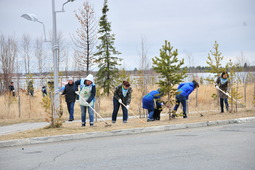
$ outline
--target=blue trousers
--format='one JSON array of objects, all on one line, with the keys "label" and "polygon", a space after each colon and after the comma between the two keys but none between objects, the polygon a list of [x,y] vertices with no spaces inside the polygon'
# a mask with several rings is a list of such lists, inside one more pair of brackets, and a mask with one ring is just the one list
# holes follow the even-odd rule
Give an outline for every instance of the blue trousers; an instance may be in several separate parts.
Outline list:
[{"label": "blue trousers", "polygon": [[228,98],[220,98],[220,102],[221,112],[224,112],[224,104],[225,102],[225,106],[228,112],[229,105],[228,102]]},{"label": "blue trousers", "polygon": [[[90,118],[90,123],[94,123],[94,111],[88,106],[84,106],[80,105],[81,111],[81,119],[82,123],[86,123],[86,111],[88,108],[89,120]],[[93,106],[90,107],[94,108],[94,104]]]},{"label": "blue trousers", "polygon": [[[117,99],[114,97],[113,100],[113,105],[114,109],[112,115],[112,121],[116,121],[118,112],[120,105],[121,105],[123,114],[123,121],[127,121],[128,119],[128,111],[125,107],[119,103]],[[123,102],[123,104],[127,105],[126,104],[126,103]]]},{"label": "blue trousers", "polygon": [[72,119],[73,121],[74,117],[74,108],[75,102],[70,102],[72,103],[67,102],[67,107],[69,114],[69,119],[71,120]]},{"label": "blue trousers", "polygon": [[148,110],[148,119],[154,119],[153,114],[154,116],[154,110]]},{"label": "blue trousers", "polygon": [[181,103],[183,107],[183,114],[186,114],[186,97],[182,95],[178,94],[180,95],[176,95],[176,104],[174,108],[174,109],[176,112],[180,104]]}]

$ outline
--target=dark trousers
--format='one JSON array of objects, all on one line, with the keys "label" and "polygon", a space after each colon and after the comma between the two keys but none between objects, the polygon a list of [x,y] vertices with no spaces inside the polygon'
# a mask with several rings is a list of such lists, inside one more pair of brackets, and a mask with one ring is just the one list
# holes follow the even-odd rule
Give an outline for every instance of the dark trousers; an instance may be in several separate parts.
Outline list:
[{"label": "dark trousers", "polygon": [[[118,112],[120,105],[121,105],[123,114],[123,121],[127,121],[128,119],[128,110],[122,105],[120,104],[116,98],[113,98],[113,105],[114,109],[112,115],[112,121],[116,121]],[[123,104],[127,105],[126,104],[126,103],[123,102]]]},{"label": "dark trousers", "polygon": [[186,114],[186,97],[182,95],[178,94],[180,95],[176,95],[176,104],[174,108],[174,109],[176,112],[181,102],[183,109],[183,114]]},{"label": "dark trousers", "polygon": [[71,103],[67,102],[67,107],[69,114],[69,119],[72,120],[74,119],[74,106],[75,102],[69,102]]},{"label": "dark trousers", "polygon": [[162,106],[156,106],[158,107],[154,109],[154,111],[153,118],[157,120],[160,120],[160,114],[162,110]]},{"label": "dark trousers", "polygon": [[227,112],[229,107],[228,100],[227,98],[220,98],[220,102],[221,112],[224,112],[224,102],[225,104]]}]

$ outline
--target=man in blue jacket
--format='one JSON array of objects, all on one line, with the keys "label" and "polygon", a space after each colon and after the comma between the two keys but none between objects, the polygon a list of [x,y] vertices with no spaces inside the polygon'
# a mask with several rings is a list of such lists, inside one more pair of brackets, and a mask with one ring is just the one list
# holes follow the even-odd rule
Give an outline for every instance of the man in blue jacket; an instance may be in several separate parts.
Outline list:
[{"label": "man in blue jacket", "polygon": [[150,92],[142,98],[142,106],[143,108],[148,110],[148,117],[147,122],[153,121],[155,120],[154,115],[154,108],[158,108],[156,107],[163,105],[158,101],[160,101],[160,97],[164,96],[163,95],[162,91],[161,93],[159,88],[158,90],[154,90]]},{"label": "man in blue jacket", "polygon": [[172,113],[172,117],[175,118],[176,114],[176,112],[180,104],[181,103],[183,107],[183,118],[187,118],[186,107],[186,100],[188,100],[188,96],[194,91],[194,89],[199,87],[199,85],[194,79],[192,82],[186,83],[181,83],[178,87],[178,89],[176,97],[176,104],[174,108]]}]

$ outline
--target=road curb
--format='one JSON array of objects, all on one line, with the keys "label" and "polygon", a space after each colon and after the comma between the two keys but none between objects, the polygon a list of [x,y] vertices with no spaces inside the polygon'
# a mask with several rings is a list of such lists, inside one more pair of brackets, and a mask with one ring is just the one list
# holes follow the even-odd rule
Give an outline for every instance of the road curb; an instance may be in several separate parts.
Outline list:
[{"label": "road curb", "polygon": [[224,120],[210,121],[193,123],[179,124],[174,124],[159,126],[147,127],[141,128],[125,129],[121,130],[105,131],[92,132],[73,134],[65,135],[61,135],[45,137],[39,137],[23,139],[14,140],[0,141],[0,148],[6,147],[19,146],[44,143],[57,142],[70,140],[85,139],[99,137],[114,136],[125,135],[136,134],[154,132],[166,131],[179,129],[194,128],[211,126],[215,126],[231,124],[242,123],[251,122],[255,121],[255,117],[245,117],[247,118],[232,119],[228,120]]}]

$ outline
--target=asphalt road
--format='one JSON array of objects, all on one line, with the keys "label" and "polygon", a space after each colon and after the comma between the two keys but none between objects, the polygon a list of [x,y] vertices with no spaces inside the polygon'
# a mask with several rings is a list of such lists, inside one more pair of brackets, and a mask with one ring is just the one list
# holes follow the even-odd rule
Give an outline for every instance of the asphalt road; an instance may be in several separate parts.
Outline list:
[{"label": "asphalt road", "polygon": [[208,127],[188,129],[132,135],[95,138],[80,140],[42,144],[14,147],[0,148],[0,170],[11,169],[48,169],[59,169],[63,170],[86,169],[106,170],[139,169],[153,170],[186,169],[196,170],[201,169],[212,170],[242,170],[240,169],[250,170],[255,169],[255,123],[233,124],[222,126]]}]

